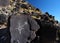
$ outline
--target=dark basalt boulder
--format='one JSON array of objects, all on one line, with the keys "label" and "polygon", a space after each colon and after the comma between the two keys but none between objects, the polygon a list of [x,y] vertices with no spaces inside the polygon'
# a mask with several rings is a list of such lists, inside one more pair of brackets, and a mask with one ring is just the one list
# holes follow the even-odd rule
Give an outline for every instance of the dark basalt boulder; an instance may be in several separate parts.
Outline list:
[{"label": "dark basalt boulder", "polygon": [[6,15],[2,14],[0,14],[0,24],[4,24],[5,21],[6,23]]}]

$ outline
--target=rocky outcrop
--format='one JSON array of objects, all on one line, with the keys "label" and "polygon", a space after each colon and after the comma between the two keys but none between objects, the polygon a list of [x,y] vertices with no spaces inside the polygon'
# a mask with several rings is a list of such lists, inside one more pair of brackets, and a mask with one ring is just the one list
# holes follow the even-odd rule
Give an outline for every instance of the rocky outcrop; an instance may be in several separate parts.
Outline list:
[{"label": "rocky outcrop", "polygon": [[[33,43],[53,43],[57,41],[55,40],[60,41],[60,25],[58,21],[56,19],[55,21],[55,16],[50,15],[48,12],[43,13],[42,11],[37,8],[36,8],[24,0],[10,0],[10,5],[7,7],[0,9],[0,13],[3,14],[7,15],[7,18],[12,15],[20,15],[22,13],[29,15],[35,20],[37,20],[35,21],[39,24],[40,28],[36,33],[36,38],[30,42]],[[4,11],[4,9],[5,9],[5,10]]]}]

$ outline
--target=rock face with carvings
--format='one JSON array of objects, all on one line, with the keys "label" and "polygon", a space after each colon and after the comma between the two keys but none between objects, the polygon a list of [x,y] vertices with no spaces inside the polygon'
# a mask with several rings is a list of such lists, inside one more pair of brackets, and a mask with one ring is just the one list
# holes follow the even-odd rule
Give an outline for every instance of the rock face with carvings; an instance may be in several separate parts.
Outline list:
[{"label": "rock face with carvings", "polygon": [[[3,18],[3,20],[1,19],[2,17],[0,17],[1,20],[0,20],[0,24],[3,23],[3,25],[0,26],[0,28],[4,27],[4,28],[7,27],[8,25],[7,25],[7,21],[9,25],[8,18],[13,15],[17,15],[17,16],[20,16],[21,14],[24,14],[29,16],[32,17],[37,22],[40,27],[38,31],[35,31],[35,35],[37,36],[33,40],[30,39],[30,40],[28,41],[29,43],[58,43],[60,41],[60,25],[59,22],[57,20],[55,20],[55,16],[50,15],[48,12],[46,12],[44,13],[40,10],[38,8],[36,8],[27,2],[27,1],[24,0],[10,0],[10,2],[8,2],[9,4],[8,6],[5,7],[0,7],[0,13],[2,15],[2,14],[7,17],[5,17],[6,19]],[[0,2],[2,1],[2,3],[0,3],[2,5],[2,3],[3,3],[3,6],[4,6],[8,4],[6,3],[4,5],[3,0],[0,0]],[[33,35],[32,37],[35,36]],[[7,0],[5,0],[6,2]],[[6,20],[4,21],[4,20]],[[30,41],[30,40],[32,40]],[[21,31],[21,30],[20,30]],[[21,32],[20,32],[21,33]]]}]

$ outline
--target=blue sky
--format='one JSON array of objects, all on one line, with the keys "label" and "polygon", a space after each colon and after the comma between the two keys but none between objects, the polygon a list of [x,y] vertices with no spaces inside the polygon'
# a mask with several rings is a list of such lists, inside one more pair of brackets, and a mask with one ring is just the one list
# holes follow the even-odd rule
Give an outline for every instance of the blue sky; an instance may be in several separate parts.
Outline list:
[{"label": "blue sky", "polygon": [[60,22],[60,0],[27,0],[28,2],[37,8],[38,8],[43,12],[50,12],[48,13],[54,16],[56,17],[54,18]]}]

